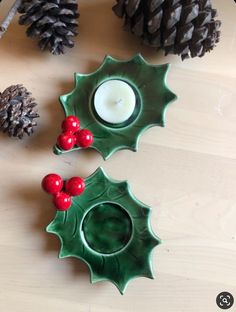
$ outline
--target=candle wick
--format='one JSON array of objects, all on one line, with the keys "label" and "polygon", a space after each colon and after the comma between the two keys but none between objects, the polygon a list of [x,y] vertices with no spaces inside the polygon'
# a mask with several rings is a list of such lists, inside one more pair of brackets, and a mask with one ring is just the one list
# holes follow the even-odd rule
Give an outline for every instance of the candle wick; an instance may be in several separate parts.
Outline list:
[{"label": "candle wick", "polygon": [[122,103],[122,99],[120,99],[114,102],[117,104],[118,104]]}]

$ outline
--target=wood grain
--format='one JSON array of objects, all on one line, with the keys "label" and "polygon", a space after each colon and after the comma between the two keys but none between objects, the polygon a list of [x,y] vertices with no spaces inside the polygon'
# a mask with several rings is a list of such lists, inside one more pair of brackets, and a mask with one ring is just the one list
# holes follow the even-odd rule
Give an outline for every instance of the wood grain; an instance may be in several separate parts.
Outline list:
[{"label": "wood grain", "polygon": [[[112,0],[80,0],[80,34],[75,48],[63,56],[56,57],[38,51],[35,41],[28,39],[24,33],[24,27],[18,26],[16,18],[0,43],[0,90],[14,83],[22,83],[33,92],[39,104],[40,119],[37,132],[30,138],[20,142],[1,135],[0,161],[1,165],[1,209],[0,244],[1,251],[0,266],[0,311],[17,312],[39,312],[43,311],[72,312],[158,312],[219,312],[214,301],[220,291],[230,291],[236,297],[236,124],[236,54],[236,3],[232,0],[213,0],[223,22],[221,43],[213,52],[202,59],[194,59],[183,62],[176,56],[164,57],[162,53],[154,51],[140,45],[138,40],[122,30],[122,22],[111,13]],[[45,233],[44,228],[54,216],[50,198],[40,190],[41,177],[50,172],[57,172],[67,178],[75,174],[86,176],[92,173],[98,166],[102,166],[114,178],[129,181],[132,190],[140,200],[153,207],[152,225],[157,234],[162,238],[163,244],[155,250],[153,258],[156,277],[154,281],[142,278],[132,281],[123,298],[111,283],[100,283],[91,286],[86,266],[75,259],[57,260],[59,243],[56,238]],[[139,51],[151,63],[172,63],[168,81],[169,86],[180,97],[168,109],[166,129],[154,128],[145,133],[140,141],[139,152],[121,151],[105,162],[96,152],[84,152],[58,156],[53,155],[51,148],[59,132],[63,112],[57,100],[58,96],[71,90],[73,86],[73,73],[77,71],[87,73],[96,69],[107,53],[122,59],[129,58]],[[2,1],[0,16],[4,16],[11,1]],[[236,311],[236,304],[229,311]]]}]

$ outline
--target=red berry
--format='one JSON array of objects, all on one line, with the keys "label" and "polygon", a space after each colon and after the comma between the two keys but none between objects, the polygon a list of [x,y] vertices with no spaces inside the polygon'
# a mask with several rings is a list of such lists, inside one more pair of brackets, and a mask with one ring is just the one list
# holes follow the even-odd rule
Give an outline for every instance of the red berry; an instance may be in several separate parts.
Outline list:
[{"label": "red berry", "polygon": [[79,119],[75,116],[69,116],[67,117],[66,117],[62,123],[62,126],[63,132],[67,132],[68,131],[74,133],[78,131],[80,127],[80,123]]},{"label": "red berry", "polygon": [[64,132],[66,133],[62,133],[58,138],[57,141],[57,145],[63,150],[69,150],[73,148],[76,142],[76,138],[73,134],[69,132]]},{"label": "red berry", "polygon": [[93,134],[87,129],[83,129],[79,131],[76,134],[77,142],[76,144],[81,147],[83,148],[87,148],[91,146],[93,142]]},{"label": "red berry", "polygon": [[53,202],[57,210],[64,211],[68,210],[71,206],[72,202],[71,197],[67,194],[63,192],[58,192],[60,193],[55,194],[53,198]]},{"label": "red berry", "polygon": [[65,187],[67,193],[72,196],[77,196],[84,192],[85,187],[85,183],[83,179],[79,177],[72,177],[66,182]]},{"label": "red berry", "polygon": [[51,194],[55,194],[61,191],[63,186],[63,181],[61,177],[59,175],[55,174],[49,174],[45,176],[42,181],[42,187],[47,193]]}]

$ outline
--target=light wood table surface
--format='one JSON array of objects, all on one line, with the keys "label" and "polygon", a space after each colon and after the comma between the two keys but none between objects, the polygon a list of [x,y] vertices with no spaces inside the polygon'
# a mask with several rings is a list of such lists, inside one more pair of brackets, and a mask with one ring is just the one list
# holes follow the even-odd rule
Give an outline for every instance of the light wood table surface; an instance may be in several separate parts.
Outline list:
[{"label": "light wood table surface", "polygon": [[[14,140],[1,133],[0,154],[1,173],[0,274],[0,312],[136,312],[220,312],[214,300],[220,291],[229,291],[236,297],[236,53],[236,3],[232,0],[213,0],[223,22],[221,42],[215,50],[202,59],[197,58],[183,62],[176,56],[164,57],[162,52],[156,52],[140,45],[139,40],[122,30],[122,21],[115,17],[111,10],[112,0],[80,0],[80,34],[76,40],[76,47],[65,55],[57,57],[38,51],[36,42],[25,37],[25,28],[17,25],[17,17],[0,43],[0,90],[12,84],[23,83],[35,96],[39,104],[40,119],[35,135],[22,141]],[[74,175],[89,176],[98,166],[102,166],[111,177],[120,180],[128,179],[133,192],[140,200],[153,207],[152,227],[164,243],[155,249],[153,258],[156,280],[141,278],[131,282],[124,296],[120,295],[115,286],[107,282],[90,285],[88,271],[85,265],[76,259],[59,260],[57,256],[60,244],[56,237],[45,233],[45,226],[55,217],[49,196],[42,192],[40,186],[42,177],[50,172],[56,172],[68,178]],[[119,151],[106,162],[94,151],[75,152],[60,157],[52,154],[52,147],[60,130],[60,123],[64,116],[57,97],[73,89],[73,72],[89,73],[97,68],[107,53],[122,60],[128,58],[139,52],[152,64],[172,63],[167,85],[180,97],[168,108],[166,128],[155,127],[147,131],[141,138],[138,152]],[[1,5],[0,15],[3,17],[11,1],[4,1]],[[236,303],[229,311],[236,311]]]}]

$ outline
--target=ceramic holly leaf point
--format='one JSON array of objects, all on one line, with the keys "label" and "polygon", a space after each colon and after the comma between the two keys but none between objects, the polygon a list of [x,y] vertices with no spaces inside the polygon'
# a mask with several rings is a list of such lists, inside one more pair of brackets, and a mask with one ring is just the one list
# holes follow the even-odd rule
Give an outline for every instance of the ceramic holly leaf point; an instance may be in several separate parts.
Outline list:
[{"label": "ceramic holly leaf point", "polygon": [[[106,56],[101,66],[94,72],[90,74],[75,73],[75,86],[71,93],[60,96],[60,101],[67,116],[75,115],[80,121],[81,129],[86,128],[93,134],[94,140],[90,148],[97,150],[105,160],[115,152],[122,149],[128,149],[136,152],[139,138],[144,131],[153,126],[164,126],[167,106],[178,97],[168,88],[166,81],[169,64],[157,65],[149,64],[139,53],[129,60],[121,61],[110,56]],[[122,82],[132,95],[132,99],[134,99],[134,106],[129,117],[120,122],[116,121],[112,122],[102,116],[96,105],[96,97],[100,88],[106,84],[112,81],[116,83]],[[117,109],[119,113],[125,107],[129,106],[131,100],[124,100],[125,92],[120,92],[118,96],[121,98],[121,101],[116,99],[110,104],[120,105],[120,111],[118,106],[110,108],[112,113]],[[58,155],[67,151],[61,150],[58,146],[54,146],[54,152]],[[69,151],[80,150],[82,147],[76,146]],[[109,118],[113,117],[118,115],[116,113],[109,115]],[[108,108],[101,111],[106,115]],[[117,86],[113,91],[117,94]]]},{"label": "ceramic holly leaf point", "polygon": [[60,258],[71,257],[75,257],[85,262],[90,270],[92,283],[103,281],[111,281],[123,294],[129,281],[134,278],[141,277],[153,278],[151,262],[153,248],[160,244],[160,240],[153,232],[150,223],[150,215],[151,209],[136,198],[131,191],[127,181],[117,181],[107,176],[103,169],[99,168],[90,176],[85,179],[85,190],[81,195],[73,197],[70,209],[66,211],[57,211],[55,218],[47,227],[47,232],[57,235],[61,243]]}]

